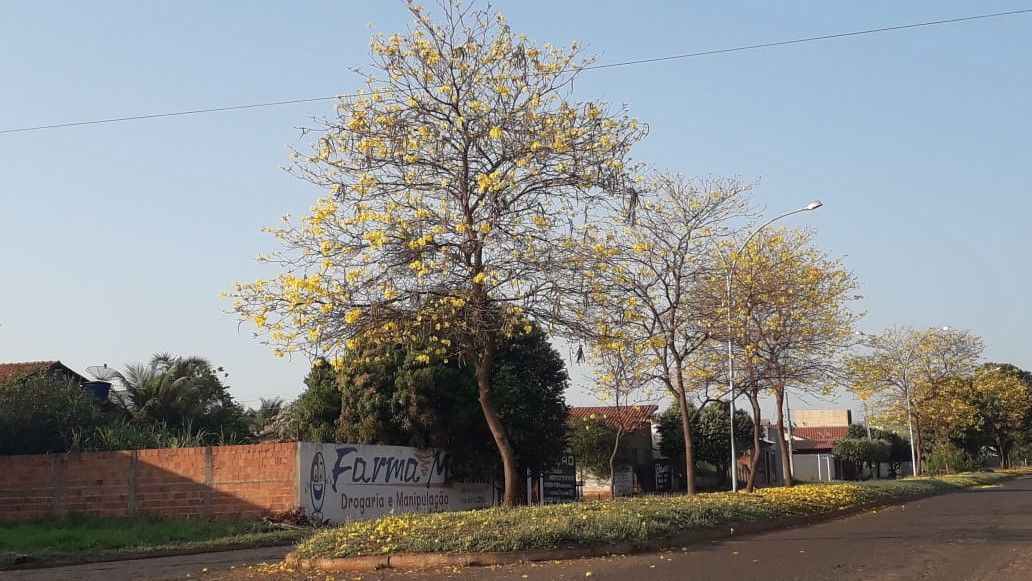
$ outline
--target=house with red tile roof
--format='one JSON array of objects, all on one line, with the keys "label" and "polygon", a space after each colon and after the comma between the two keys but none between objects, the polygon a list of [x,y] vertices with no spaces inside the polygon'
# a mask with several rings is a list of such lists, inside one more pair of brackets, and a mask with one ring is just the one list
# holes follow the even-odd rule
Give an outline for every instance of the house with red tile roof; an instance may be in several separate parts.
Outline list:
[{"label": "house with red tile roof", "polygon": [[[843,467],[841,462],[833,456],[833,441],[845,438],[848,432],[849,425],[799,425],[794,421],[790,431],[791,439],[793,474],[795,479],[811,481],[827,481],[843,478]],[[777,429],[771,422],[765,422],[767,437],[773,444],[772,449],[777,452]],[[813,414],[824,414],[830,418],[832,413],[839,418],[851,418],[849,410],[834,410],[826,411],[816,410]],[[774,461],[778,475],[777,481],[780,481],[781,465],[780,454],[775,454]]]},{"label": "house with red tile roof", "polygon": [[[596,421],[609,428],[622,430],[621,445],[627,446],[631,459],[631,467],[634,473],[635,490],[644,491],[653,491],[655,487],[655,473],[653,447],[652,419],[659,409],[658,405],[633,405],[631,406],[605,406],[571,407],[570,412],[571,419],[586,421]],[[608,482],[603,483],[596,480],[593,486],[586,486],[584,492],[588,497],[598,487],[597,494],[608,493]]]},{"label": "house with red tile roof", "polygon": [[22,380],[34,377],[43,376],[54,380],[71,382],[81,384],[89,380],[56,360],[48,361],[23,362],[15,363],[0,363],[0,383]]},{"label": "house with red tile roof", "polygon": [[92,395],[103,405],[110,405],[109,398],[111,383],[106,381],[92,381],[78,373],[56,360],[9,363],[0,363],[0,385],[15,382],[25,381],[37,377],[43,377],[54,383],[69,383],[77,385]]}]

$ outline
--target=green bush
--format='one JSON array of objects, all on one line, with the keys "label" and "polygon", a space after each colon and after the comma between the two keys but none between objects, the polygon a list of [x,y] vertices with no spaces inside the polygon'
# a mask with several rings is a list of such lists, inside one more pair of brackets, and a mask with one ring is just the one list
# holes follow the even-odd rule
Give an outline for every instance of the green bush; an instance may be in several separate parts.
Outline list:
[{"label": "green bush", "polygon": [[927,474],[932,475],[952,474],[964,472],[976,472],[985,469],[985,457],[980,455],[974,455],[951,444],[947,444],[936,448],[925,461],[924,469]]}]

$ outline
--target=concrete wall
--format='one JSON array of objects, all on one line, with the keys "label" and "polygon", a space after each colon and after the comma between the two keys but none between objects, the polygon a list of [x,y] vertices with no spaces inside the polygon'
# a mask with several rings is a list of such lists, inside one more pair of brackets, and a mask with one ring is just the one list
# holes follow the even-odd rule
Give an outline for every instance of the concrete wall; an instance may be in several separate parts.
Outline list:
[{"label": "concrete wall", "polygon": [[851,410],[840,409],[838,410],[792,410],[792,417],[794,425],[801,427],[848,427],[851,423]]},{"label": "concrete wall", "polygon": [[298,476],[297,443],[267,443],[258,445],[12,456],[0,456],[0,521],[61,517],[76,514],[103,516],[124,516],[136,514],[152,514],[174,517],[251,517],[295,508],[298,504]]}]

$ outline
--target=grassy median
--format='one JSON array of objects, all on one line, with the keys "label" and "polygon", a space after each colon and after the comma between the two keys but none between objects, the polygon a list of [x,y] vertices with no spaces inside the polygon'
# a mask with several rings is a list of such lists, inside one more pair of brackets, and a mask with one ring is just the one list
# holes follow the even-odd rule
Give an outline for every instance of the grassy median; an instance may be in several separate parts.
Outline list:
[{"label": "grassy median", "polygon": [[765,488],[751,494],[726,492],[700,494],[692,497],[674,496],[646,496],[623,499],[508,509],[496,508],[464,512],[394,515],[375,520],[355,522],[317,532],[299,545],[296,553],[301,559],[330,558],[420,552],[485,552],[556,548],[621,543],[636,545],[693,531],[748,522],[772,521],[792,517],[820,515],[851,508],[911,499],[952,491],[965,487],[995,484],[1012,475],[1000,473],[976,473],[934,478],[872,481],[864,483],[807,484],[789,488]]},{"label": "grassy median", "polygon": [[110,518],[85,517],[74,517],[60,520],[51,519],[16,523],[0,523],[0,567],[8,567],[12,565],[86,561],[127,556],[144,556],[221,550],[227,548],[254,547],[290,544],[311,533],[311,529],[282,530],[269,528],[264,522],[254,520],[214,521],[205,519],[173,520],[154,517]]}]

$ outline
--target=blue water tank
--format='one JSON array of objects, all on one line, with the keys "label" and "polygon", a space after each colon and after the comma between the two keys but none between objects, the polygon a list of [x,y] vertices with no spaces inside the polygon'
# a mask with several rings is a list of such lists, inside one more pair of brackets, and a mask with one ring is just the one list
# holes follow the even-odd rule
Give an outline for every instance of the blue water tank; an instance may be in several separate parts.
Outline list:
[{"label": "blue water tank", "polygon": [[112,383],[104,381],[88,381],[82,383],[81,387],[99,400],[106,401],[108,398]]}]

